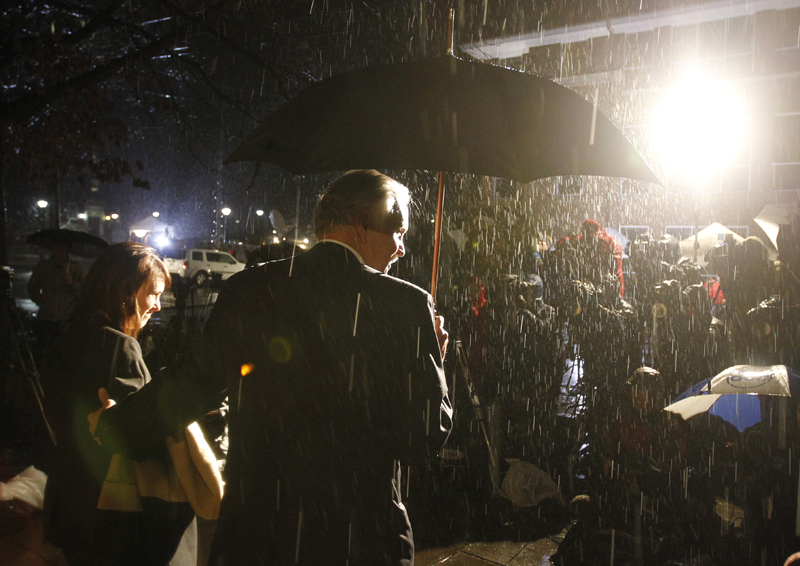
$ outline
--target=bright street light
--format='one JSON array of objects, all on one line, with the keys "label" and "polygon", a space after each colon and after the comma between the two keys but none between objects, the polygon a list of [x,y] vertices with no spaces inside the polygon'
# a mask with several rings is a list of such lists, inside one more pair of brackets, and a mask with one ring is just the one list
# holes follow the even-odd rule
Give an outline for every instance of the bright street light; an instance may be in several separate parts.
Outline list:
[{"label": "bright street light", "polygon": [[258,209],[257,211],[256,209],[256,215],[259,216],[259,217],[264,215],[264,211],[262,209]]},{"label": "bright street light", "polygon": [[722,167],[735,164],[744,144],[746,125],[744,92],[736,89],[729,83],[708,78],[697,73],[685,77],[683,81],[666,91],[656,117],[655,130],[660,150],[678,176],[691,180],[707,180]]},{"label": "bright street light", "polygon": [[117,220],[119,218],[119,214],[115,213],[113,213],[110,215],[112,219]]},{"label": "bright street light", "polygon": [[152,216],[157,218],[158,216],[159,218],[160,214],[158,211],[154,211],[152,214]]},{"label": "bright street light", "polygon": [[49,204],[48,201],[44,200],[40,200],[38,201],[37,202],[37,206],[42,209],[45,209],[48,205]]},{"label": "bright street light", "polygon": [[231,209],[227,207],[223,207],[220,212],[223,216],[227,216],[231,214]]}]

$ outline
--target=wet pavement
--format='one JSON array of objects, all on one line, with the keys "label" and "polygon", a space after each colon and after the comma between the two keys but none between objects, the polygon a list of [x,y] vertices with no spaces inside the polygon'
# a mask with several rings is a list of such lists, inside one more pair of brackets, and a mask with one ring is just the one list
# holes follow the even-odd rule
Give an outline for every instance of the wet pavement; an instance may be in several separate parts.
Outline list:
[{"label": "wet pavement", "polygon": [[[550,564],[549,558],[556,550],[557,544],[548,537],[529,542],[464,542],[439,548],[418,550],[415,562],[415,566],[545,566]],[[43,541],[42,526],[43,513],[39,510],[26,515],[10,509],[6,503],[0,509],[0,564],[7,566],[67,566],[67,562],[59,549]],[[200,521],[198,525],[200,555],[197,566],[206,566],[207,554],[215,525],[215,521]]]}]

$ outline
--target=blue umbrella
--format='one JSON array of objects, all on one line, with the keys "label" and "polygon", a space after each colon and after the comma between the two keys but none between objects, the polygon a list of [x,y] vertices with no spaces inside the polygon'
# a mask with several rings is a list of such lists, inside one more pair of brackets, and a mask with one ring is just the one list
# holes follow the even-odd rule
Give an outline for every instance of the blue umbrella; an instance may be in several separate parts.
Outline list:
[{"label": "blue umbrella", "polygon": [[761,421],[761,408],[759,396],[800,397],[800,373],[784,365],[761,366],[737,365],[726,369],[713,378],[705,380],[693,386],[675,399],[663,410],[677,414],[686,419],[704,412],[716,415],[731,423],[740,431]]}]

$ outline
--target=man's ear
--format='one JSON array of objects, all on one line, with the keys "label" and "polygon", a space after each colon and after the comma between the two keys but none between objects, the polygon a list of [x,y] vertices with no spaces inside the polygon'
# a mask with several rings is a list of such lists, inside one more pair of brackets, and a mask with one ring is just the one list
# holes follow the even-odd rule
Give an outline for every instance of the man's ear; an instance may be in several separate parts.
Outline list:
[{"label": "man's ear", "polygon": [[360,229],[367,230],[369,227],[369,218],[367,214],[363,212],[359,212],[354,219],[355,220],[354,224]]}]

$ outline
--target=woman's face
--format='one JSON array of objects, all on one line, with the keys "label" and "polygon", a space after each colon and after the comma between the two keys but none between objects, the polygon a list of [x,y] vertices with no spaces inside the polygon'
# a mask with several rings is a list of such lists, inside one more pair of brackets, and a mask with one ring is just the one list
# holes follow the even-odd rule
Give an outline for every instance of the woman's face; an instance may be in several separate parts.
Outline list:
[{"label": "woman's face", "polygon": [[132,315],[126,323],[126,330],[139,331],[148,323],[152,314],[160,310],[160,299],[165,287],[164,279],[156,278],[145,284],[140,288],[136,296],[136,313]]}]

